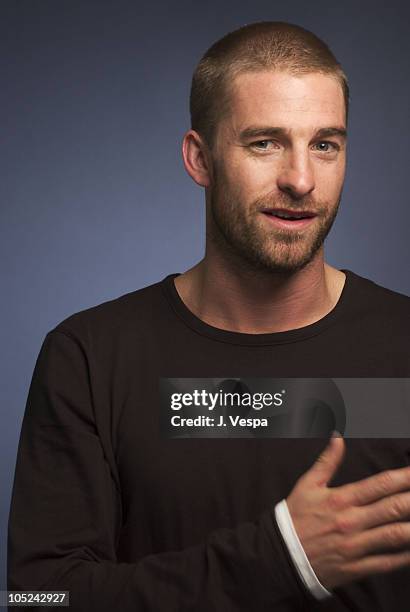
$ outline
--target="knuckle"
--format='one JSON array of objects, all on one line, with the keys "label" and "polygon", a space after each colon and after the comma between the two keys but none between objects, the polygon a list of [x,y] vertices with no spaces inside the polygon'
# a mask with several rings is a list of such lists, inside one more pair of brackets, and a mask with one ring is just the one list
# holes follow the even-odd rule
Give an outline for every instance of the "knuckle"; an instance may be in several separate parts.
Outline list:
[{"label": "knuckle", "polygon": [[402,517],[405,512],[405,510],[403,507],[402,503],[397,500],[393,500],[390,504],[389,513],[389,517],[394,520],[396,520]]},{"label": "knuckle", "polygon": [[[345,515],[341,514],[339,514],[335,519],[335,523],[336,531],[341,534],[345,535],[351,532],[353,527],[351,519]],[[343,543],[347,545],[347,541]]]},{"label": "knuckle", "polygon": [[391,471],[388,470],[383,472],[378,476],[377,485],[381,492],[385,495],[389,493],[391,489],[393,482],[393,476]]},{"label": "knuckle", "polygon": [[403,543],[405,539],[405,534],[402,525],[394,525],[389,528],[387,535],[387,541],[391,546],[395,546],[399,545]]},{"label": "knuckle", "polygon": [[389,572],[395,568],[395,562],[394,557],[386,557],[381,563],[381,570],[384,572]]},{"label": "knuckle", "polygon": [[328,504],[329,509],[333,511],[337,511],[340,510],[346,506],[346,502],[344,498],[339,492],[335,491],[331,491],[328,496],[327,502]]}]

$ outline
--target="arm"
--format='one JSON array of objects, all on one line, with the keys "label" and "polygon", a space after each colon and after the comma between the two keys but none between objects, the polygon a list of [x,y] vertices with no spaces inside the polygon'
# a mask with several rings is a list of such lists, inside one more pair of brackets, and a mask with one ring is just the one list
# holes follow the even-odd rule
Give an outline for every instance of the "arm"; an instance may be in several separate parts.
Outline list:
[{"label": "arm", "polygon": [[121,492],[108,462],[99,436],[90,387],[86,353],[76,340],[58,331],[52,331],[46,337],[37,360],[30,388],[20,436],[9,521],[8,554],[8,590],[69,590],[71,612],[110,611],[119,609],[123,612],[143,610],[149,612],[222,609],[228,611],[274,609],[281,604],[298,609],[307,594],[288,557],[274,518],[274,508],[267,509],[256,521],[243,523],[232,529],[219,529],[206,535],[200,544],[181,550],[148,555],[133,563],[118,562],[116,548],[121,528]]}]

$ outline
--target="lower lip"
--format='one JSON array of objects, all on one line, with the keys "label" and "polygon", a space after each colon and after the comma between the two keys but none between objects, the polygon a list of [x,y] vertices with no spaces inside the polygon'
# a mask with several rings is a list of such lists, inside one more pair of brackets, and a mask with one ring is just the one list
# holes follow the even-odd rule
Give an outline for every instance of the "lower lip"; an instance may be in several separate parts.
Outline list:
[{"label": "lower lip", "polygon": [[302,229],[312,224],[315,218],[316,217],[307,217],[302,219],[294,220],[290,220],[282,219],[273,215],[270,215],[266,213],[262,213],[267,219],[271,223],[275,226],[279,228],[285,229],[296,230]]}]

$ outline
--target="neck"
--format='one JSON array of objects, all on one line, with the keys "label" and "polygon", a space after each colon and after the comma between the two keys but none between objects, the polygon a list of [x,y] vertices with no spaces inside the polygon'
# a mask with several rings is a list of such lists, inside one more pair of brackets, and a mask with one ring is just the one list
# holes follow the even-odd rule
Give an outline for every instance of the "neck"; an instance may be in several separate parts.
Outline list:
[{"label": "neck", "polygon": [[230,266],[207,256],[192,268],[175,278],[175,286],[185,305],[198,317],[208,324],[225,330],[252,334],[277,332],[300,328],[318,321],[331,311],[337,303],[344,285],[345,274],[325,263],[323,259],[323,249],[320,249],[313,260],[301,270],[287,274],[271,272],[262,272]]}]

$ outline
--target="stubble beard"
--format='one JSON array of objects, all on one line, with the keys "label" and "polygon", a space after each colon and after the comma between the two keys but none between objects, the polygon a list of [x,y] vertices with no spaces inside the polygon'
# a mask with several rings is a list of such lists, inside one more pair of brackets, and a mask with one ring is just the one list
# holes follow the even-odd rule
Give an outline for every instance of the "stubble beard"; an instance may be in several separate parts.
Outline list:
[{"label": "stubble beard", "polygon": [[[220,178],[214,175],[215,180],[209,198],[211,225],[208,232],[208,237],[219,249],[223,249],[225,256],[251,270],[289,274],[305,267],[313,258],[323,244],[332,227],[340,205],[342,189],[334,206],[320,205],[311,199],[296,200],[282,192],[275,197],[269,196],[258,199],[246,206],[240,201],[240,197],[230,193]],[[310,227],[300,231],[271,228],[268,220],[263,218],[262,208],[282,208],[314,211],[317,215]]]}]

